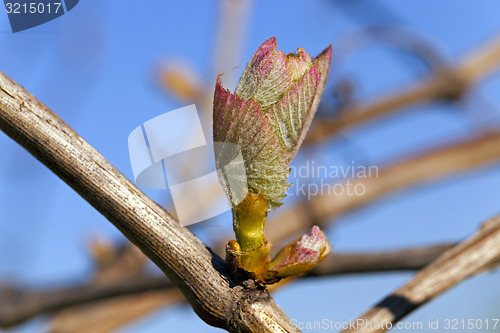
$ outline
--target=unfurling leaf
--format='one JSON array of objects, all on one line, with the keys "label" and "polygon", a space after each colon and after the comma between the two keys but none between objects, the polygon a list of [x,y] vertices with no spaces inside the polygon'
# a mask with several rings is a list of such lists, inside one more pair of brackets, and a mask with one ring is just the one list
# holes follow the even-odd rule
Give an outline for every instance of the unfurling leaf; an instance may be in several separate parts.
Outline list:
[{"label": "unfurling leaf", "polygon": [[[214,110],[214,142],[237,144],[241,151],[245,165],[248,189],[256,193],[264,193],[267,199],[267,207],[272,208],[280,205],[280,201],[285,197],[284,193],[290,185],[286,180],[289,174],[288,163],[284,149],[270,125],[269,120],[262,112],[257,102],[252,99],[245,101],[236,94],[232,94],[221,86],[220,78],[218,78],[215,91]],[[227,149],[220,145],[215,154],[217,168],[221,170],[220,165],[226,163],[220,160],[227,156]]]},{"label": "unfurling leaf", "polygon": [[[265,194],[268,211],[280,206],[289,185],[286,181],[289,175],[288,166],[303,141],[317,108],[327,78],[331,56],[331,46],[322,52],[317,58],[311,58],[304,49],[298,49],[297,54],[286,55],[277,49],[276,39],[272,37],[262,44],[247,65],[238,84],[234,94],[222,88],[220,78],[217,79],[214,102],[214,142],[227,142],[238,145],[242,153],[247,174],[248,189],[256,193]],[[220,153],[216,152],[216,160]]]}]

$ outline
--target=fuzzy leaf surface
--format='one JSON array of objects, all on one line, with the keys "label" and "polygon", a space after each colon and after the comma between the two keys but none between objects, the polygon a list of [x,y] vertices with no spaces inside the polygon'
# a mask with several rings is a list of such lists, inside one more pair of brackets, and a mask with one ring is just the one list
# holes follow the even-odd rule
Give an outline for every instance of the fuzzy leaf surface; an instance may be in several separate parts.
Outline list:
[{"label": "fuzzy leaf surface", "polygon": [[[264,193],[268,204],[268,211],[281,205],[281,201],[285,196],[285,192],[290,185],[286,180],[289,176],[288,161],[286,152],[272,128],[268,119],[261,110],[259,104],[253,99],[245,100],[236,94],[232,94],[222,87],[219,77],[216,84],[214,103],[214,118],[213,125],[214,142],[229,143],[236,144],[241,150],[245,163],[246,175],[249,189],[256,193]],[[225,155],[224,148],[214,153],[218,170],[224,164]]]}]

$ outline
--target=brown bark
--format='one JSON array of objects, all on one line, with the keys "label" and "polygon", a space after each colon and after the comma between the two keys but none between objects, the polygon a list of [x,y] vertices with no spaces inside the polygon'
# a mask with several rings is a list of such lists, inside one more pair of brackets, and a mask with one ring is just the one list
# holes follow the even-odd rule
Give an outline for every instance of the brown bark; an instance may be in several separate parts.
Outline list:
[{"label": "brown bark", "polygon": [[276,331],[275,327],[281,327],[286,331],[296,331],[288,318],[274,302],[267,292],[260,290],[247,290],[237,285],[228,277],[224,262],[190,232],[171,217],[171,215],[145,195],[64,122],[34,97],[2,73],[0,73],[0,129],[21,145],[62,179],[111,222],[133,243],[143,251],[181,290],[197,314],[207,323],[234,332],[271,332]]}]

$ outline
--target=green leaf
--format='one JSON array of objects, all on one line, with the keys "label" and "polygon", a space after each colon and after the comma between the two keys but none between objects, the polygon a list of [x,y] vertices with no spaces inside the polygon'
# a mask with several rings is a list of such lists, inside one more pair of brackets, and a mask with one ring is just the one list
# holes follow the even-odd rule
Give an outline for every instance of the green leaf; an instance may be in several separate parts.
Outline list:
[{"label": "green leaf", "polygon": [[281,142],[286,148],[289,160],[293,159],[298,149],[302,143],[314,117],[327,79],[331,58],[331,46],[324,50],[318,57],[313,59],[304,49],[298,48],[297,53],[287,55],[283,52],[276,49],[277,45],[276,38],[272,37],[262,44],[255,53],[247,65],[234,93],[247,100],[253,97],[258,103],[263,111],[270,119],[272,127],[277,133]]},{"label": "green leaf", "polygon": [[[286,182],[289,173],[288,166],[302,143],[316,111],[327,78],[331,57],[331,47],[327,48],[316,58],[312,59],[305,50],[299,48],[295,54],[286,55],[277,49],[276,39],[272,37],[261,45],[250,60],[243,73],[234,94],[222,89],[219,77],[216,86],[214,105],[214,141],[236,144],[241,150],[247,174],[248,188],[255,192],[264,194],[269,203],[268,207],[269,211],[279,206],[286,190],[291,185]],[[218,160],[218,168],[228,162],[227,157],[235,155],[230,149],[220,145],[215,147]],[[221,177],[233,206],[238,203],[232,197],[227,182]]]},{"label": "green leaf", "polygon": [[311,107],[316,96],[321,76],[321,72],[317,64],[312,68],[306,72],[301,81],[294,85],[280,101],[269,109],[267,115],[270,120],[271,125],[280,138],[282,143],[286,148],[288,156],[291,160],[298,148],[298,144],[302,142],[307,130],[304,125],[309,116],[313,111]]},{"label": "green leaf", "polygon": [[[272,37],[262,44],[255,53],[247,65],[234,92],[246,101],[252,97],[257,101],[263,111],[280,100],[286,92],[294,83],[294,77],[301,77],[300,71],[304,71],[304,66],[302,62],[297,61],[295,54],[291,60],[281,51],[276,49],[277,45],[276,38]],[[296,75],[291,75],[293,71]]]},{"label": "green leaf", "polygon": [[[214,142],[227,142],[239,146],[245,162],[246,175],[249,189],[256,193],[263,193],[268,203],[268,211],[281,205],[280,201],[285,197],[285,192],[290,185],[286,180],[289,176],[288,161],[285,149],[280,143],[267,118],[261,110],[259,105],[253,98],[246,101],[236,94],[232,94],[221,86],[220,78],[217,78],[214,101],[214,117],[213,126]],[[215,152],[217,168],[224,164],[223,159],[224,152],[220,150]]]}]

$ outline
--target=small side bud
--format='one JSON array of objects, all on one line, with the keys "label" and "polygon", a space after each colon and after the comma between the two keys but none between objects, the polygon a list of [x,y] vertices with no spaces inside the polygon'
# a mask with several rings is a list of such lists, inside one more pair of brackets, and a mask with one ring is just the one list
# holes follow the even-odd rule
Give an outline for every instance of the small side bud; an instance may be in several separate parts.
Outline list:
[{"label": "small side bud", "polygon": [[276,280],[304,273],[314,267],[328,255],[332,247],[325,235],[318,226],[314,226],[310,232],[298,238],[294,241],[283,248],[279,252],[269,265],[269,275],[273,277]]}]

